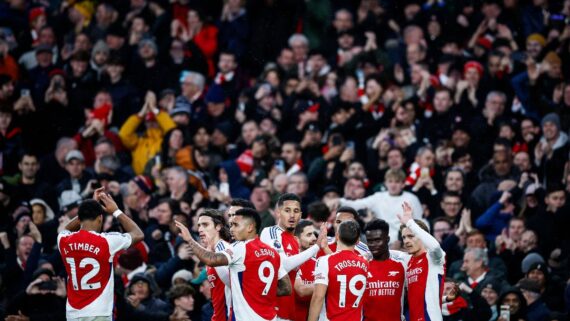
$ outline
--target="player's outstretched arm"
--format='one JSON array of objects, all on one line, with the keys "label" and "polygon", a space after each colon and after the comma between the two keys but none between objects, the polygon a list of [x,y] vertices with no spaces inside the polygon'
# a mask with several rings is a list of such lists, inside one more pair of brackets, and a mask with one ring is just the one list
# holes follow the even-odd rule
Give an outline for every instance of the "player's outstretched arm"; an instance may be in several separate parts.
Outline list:
[{"label": "player's outstretched arm", "polygon": [[292,287],[289,276],[287,275],[282,278],[278,280],[277,295],[278,296],[287,296],[291,294],[292,292]]},{"label": "player's outstretched arm", "polygon": [[282,256],[283,264],[284,268],[287,273],[297,268],[308,260],[316,255],[321,248],[323,249],[328,248],[326,224],[321,225],[319,236],[315,245],[312,246],[308,249],[298,254],[291,256]]},{"label": "player's outstretched arm", "polygon": [[213,252],[206,249],[199,245],[191,236],[188,228],[181,223],[177,221],[175,221],[176,226],[180,229],[180,236],[189,244],[192,249],[193,253],[197,256],[199,260],[207,265],[212,267],[228,265],[229,264],[228,259],[225,254]]},{"label": "player's outstretched arm", "polygon": [[[129,217],[123,213],[119,210],[117,205],[113,199],[109,194],[103,192],[103,191],[99,189],[95,192],[97,195],[97,197],[102,206],[107,213],[115,216],[123,228],[125,232],[131,236],[132,241],[131,245],[138,243],[144,239],[144,233],[134,221]],[[99,191],[99,193],[96,192]]]},{"label": "player's outstretched arm", "polygon": [[328,286],[323,284],[315,284],[313,294],[310,305],[307,321],[318,321],[320,312],[321,312],[323,304],[325,299],[326,293]]},{"label": "player's outstretched arm", "polygon": [[405,225],[413,232],[415,236],[419,238],[427,250],[434,258],[438,260],[442,258],[444,253],[438,241],[429,233],[423,230],[413,219],[412,213],[413,211],[410,205],[406,201],[402,205],[403,210],[403,214],[398,214],[398,219],[399,217],[401,223]]}]

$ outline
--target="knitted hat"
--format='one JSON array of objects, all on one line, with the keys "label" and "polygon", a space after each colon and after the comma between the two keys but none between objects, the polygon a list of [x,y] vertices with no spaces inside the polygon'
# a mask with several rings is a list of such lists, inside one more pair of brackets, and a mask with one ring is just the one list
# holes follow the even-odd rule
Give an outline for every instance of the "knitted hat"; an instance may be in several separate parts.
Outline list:
[{"label": "knitted hat", "polygon": [[92,2],[88,1],[82,1],[74,4],[73,8],[79,12],[86,20],[91,20],[92,17],[95,11],[95,8]]},{"label": "knitted hat", "polygon": [[139,250],[135,248],[128,248],[118,259],[118,263],[123,267],[129,270],[134,270],[143,264],[143,258]]},{"label": "knitted hat", "polygon": [[534,270],[539,270],[547,277],[549,273],[548,268],[546,263],[538,262],[537,262],[530,265],[526,274],[528,277],[528,274]]},{"label": "knitted hat", "polygon": [[543,127],[546,122],[550,122],[554,124],[557,128],[559,131],[561,127],[560,119],[559,116],[555,113],[550,113],[546,115],[542,118],[541,125]]},{"label": "knitted hat", "polygon": [[85,159],[82,153],[78,150],[72,150],[68,152],[65,157],[65,163],[67,163],[72,160],[75,159],[80,160],[78,161],[84,162],[85,160]]},{"label": "knitted hat", "polygon": [[469,69],[473,68],[477,71],[480,77],[483,75],[484,69],[483,65],[480,63],[476,61],[472,60],[473,61],[468,61],[464,66],[464,75]]},{"label": "knitted hat", "polygon": [[143,175],[139,175],[133,178],[133,182],[147,195],[151,195],[153,191],[154,185],[152,181],[149,177]]},{"label": "knitted hat", "polygon": [[43,15],[44,16],[46,15],[45,10],[43,7],[35,7],[30,10],[28,17],[30,23],[33,22],[39,17]]},{"label": "knitted hat", "polygon": [[209,89],[205,97],[205,101],[208,103],[224,103],[226,98],[223,89],[220,85],[214,85],[209,88]]},{"label": "knitted hat", "polygon": [[529,35],[526,40],[527,42],[531,41],[535,41],[539,43],[540,45],[544,47],[546,44],[546,40],[544,36],[538,33],[534,33],[530,35]]},{"label": "knitted hat", "polygon": [[560,65],[562,64],[562,60],[561,59],[557,53],[553,51],[551,51],[544,57],[543,61],[547,62],[551,65]]},{"label": "knitted hat", "polygon": [[503,285],[501,281],[497,279],[493,278],[488,278],[483,281],[480,288],[483,289],[488,288],[493,290],[498,294],[500,294],[501,293],[503,289]]},{"label": "knitted hat", "polygon": [[522,260],[521,264],[521,268],[522,272],[526,274],[529,270],[532,265],[536,263],[544,263],[545,262],[542,256],[536,253],[530,253]]},{"label": "knitted hat", "polygon": [[173,274],[172,278],[171,280],[173,284],[176,279],[180,278],[187,282],[188,282],[193,279],[193,274],[189,270],[183,269],[184,270],[180,270]]}]

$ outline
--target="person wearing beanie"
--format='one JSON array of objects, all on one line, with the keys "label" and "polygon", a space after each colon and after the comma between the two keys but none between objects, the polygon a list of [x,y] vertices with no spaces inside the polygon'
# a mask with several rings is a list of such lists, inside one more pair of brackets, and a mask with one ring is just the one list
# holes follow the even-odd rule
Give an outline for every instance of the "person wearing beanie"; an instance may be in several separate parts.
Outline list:
[{"label": "person wearing beanie", "polygon": [[563,281],[557,275],[552,275],[546,263],[542,262],[536,262],[530,266],[525,276],[527,279],[535,281],[542,300],[550,310],[561,311],[564,307],[563,295],[564,291]]},{"label": "person wearing beanie", "polygon": [[168,310],[168,304],[159,298],[156,297],[156,286],[152,277],[144,273],[138,273],[133,276],[128,285],[126,293],[125,293],[127,301],[134,309],[141,311],[151,311],[155,313],[159,311],[166,314]]},{"label": "person wearing beanie", "polygon": [[544,36],[538,33],[532,33],[534,34],[529,35],[526,40],[526,53],[532,58],[536,60],[537,60],[543,48],[544,48],[546,44],[546,40]]},{"label": "person wearing beanie", "polygon": [[559,116],[555,113],[549,113],[542,118],[541,125],[543,134],[536,146],[534,151],[535,163],[538,169],[539,177],[544,177],[542,182],[547,188],[549,184],[555,183],[560,181],[560,173],[563,172],[570,148],[568,136],[565,132],[561,131],[561,125]]},{"label": "person wearing beanie", "polygon": [[186,284],[189,282],[193,279],[193,274],[189,270],[183,269],[178,271],[172,276],[171,283],[174,285],[182,284]]},{"label": "person wearing beanie", "polygon": [[543,321],[549,319],[550,311],[544,302],[541,295],[539,283],[535,280],[528,278],[523,278],[517,283],[517,287],[519,288],[523,295],[526,301],[527,307],[527,321]]}]

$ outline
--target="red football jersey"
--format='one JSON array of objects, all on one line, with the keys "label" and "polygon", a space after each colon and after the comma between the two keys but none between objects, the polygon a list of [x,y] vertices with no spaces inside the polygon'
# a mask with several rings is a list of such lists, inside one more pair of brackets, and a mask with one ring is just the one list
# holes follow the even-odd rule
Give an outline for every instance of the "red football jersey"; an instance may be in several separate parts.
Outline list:
[{"label": "red football jersey", "polygon": [[[229,316],[231,301],[231,293],[229,283],[229,273],[228,266],[214,267],[207,266],[207,274],[211,289],[211,298],[213,309],[212,321],[227,321]],[[223,252],[230,245],[221,239],[215,246],[215,252]]]},{"label": "red football jersey", "polygon": [[68,276],[67,285],[67,318],[74,318],[104,316],[111,316],[113,308],[114,285],[113,278],[113,257],[118,251],[128,248],[132,242],[130,234],[110,233],[100,233],[81,230],[77,232],[63,231],[58,235],[58,246]]},{"label": "red football jersey", "polygon": [[315,284],[320,284],[327,285],[326,306],[319,320],[344,321],[361,321],[363,316],[362,312],[363,298],[366,288],[368,269],[368,261],[354,251],[342,250],[318,259],[315,271]]},{"label": "red football jersey", "polygon": [[[286,232],[277,225],[263,229],[260,238],[263,242],[272,247],[279,253],[288,257],[299,254],[299,246],[298,242],[292,233]],[[293,320],[295,317],[295,297],[293,293],[291,295],[285,296],[281,296],[277,298],[277,314],[280,319]],[[294,285],[295,279],[297,271],[292,269],[289,273],[291,284]]]},{"label": "red football jersey", "polygon": [[364,321],[402,321],[403,296],[405,283],[405,272],[404,263],[390,258],[384,261],[378,261],[374,260],[369,262],[369,267],[367,283],[367,289],[364,300]]},{"label": "red football jersey", "polygon": [[257,321],[272,320],[276,317],[277,293],[277,280],[287,276],[287,274],[281,265],[281,259],[278,253],[272,248],[264,243],[258,238],[255,239],[236,243],[225,251],[224,253],[228,259],[230,276],[233,315],[237,321]]},{"label": "red football jersey", "polygon": [[[314,257],[309,260],[301,265],[297,273],[296,282],[302,282],[303,284],[310,285],[314,283],[314,276],[315,268],[317,260]],[[295,321],[307,321],[309,306],[310,306],[311,296],[301,297],[295,293]]]}]

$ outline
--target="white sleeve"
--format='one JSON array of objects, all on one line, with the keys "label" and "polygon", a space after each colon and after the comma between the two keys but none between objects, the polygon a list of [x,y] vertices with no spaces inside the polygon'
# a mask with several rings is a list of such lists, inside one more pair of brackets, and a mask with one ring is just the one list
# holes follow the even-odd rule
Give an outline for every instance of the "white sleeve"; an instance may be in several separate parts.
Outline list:
[{"label": "white sleeve", "polygon": [[328,265],[328,260],[329,256],[328,255],[319,258],[316,264],[315,271],[315,279],[314,283],[317,284],[321,284],[329,286],[328,285],[329,280],[328,277],[329,268]]},{"label": "white sleeve", "polygon": [[404,270],[406,270],[406,267],[411,257],[412,256],[404,252],[395,250],[390,250],[390,257],[398,261],[403,262]]},{"label": "white sleeve", "polygon": [[283,257],[280,257],[280,263],[278,271],[278,280],[279,280],[285,277],[288,277],[288,270],[287,272],[284,268],[284,264]]},{"label": "white sleeve", "polygon": [[229,270],[227,266],[217,266],[219,267],[214,267],[214,268],[220,279],[226,286],[229,286],[230,284],[230,277]]},{"label": "white sleeve", "polygon": [[285,255],[285,254],[281,240],[280,233],[275,227],[276,226],[270,226],[272,227],[267,227],[263,229],[260,236],[260,240],[264,243],[276,250],[280,255]]},{"label": "white sleeve", "polygon": [[110,233],[103,233],[101,234],[108,242],[111,255],[115,254],[119,251],[130,247],[132,243],[132,238],[130,234],[126,233],[120,233],[112,232]]},{"label": "white sleeve", "polygon": [[427,250],[429,255],[434,259],[434,261],[441,264],[445,255],[445,254],[438,241],[429,233],[425,231],[412,219],[408,221],[406,225],[414,234],[414,235],[420,239]]},{"label": "white sleeve", "polygon": [[60,244],[60,242],[62,238],[67,236],[73,233],[67,230],[64,230],[60,232],[57,237],[57,245],[59,250],[61,251]]},{"label": "white sleeve", "polygon": [[228,260],[228,266],[231,266],[237,264],[241,259],[245,257],[245,243],[243,242],[239,242],[225,249],[224,251],[220,252],[226,256]]},{"label": "white sleeve", "polygon": [[313,257],[318,253],[319,249],[319,245],[313,245],[308,249],[296,255],[290,256],[281,255],[282,265],[287,273],[297,268],[304,263]]}]

